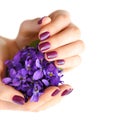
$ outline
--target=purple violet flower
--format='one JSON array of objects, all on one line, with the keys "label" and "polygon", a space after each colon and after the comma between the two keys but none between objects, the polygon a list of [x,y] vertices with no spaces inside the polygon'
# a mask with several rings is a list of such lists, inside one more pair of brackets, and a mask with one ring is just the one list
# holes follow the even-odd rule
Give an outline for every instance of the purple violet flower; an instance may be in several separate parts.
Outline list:
[{"label": "purple violet flower", "polygon": [[45,59],[43,53],[40,52],[37,47],[26,47],[20,51],[16,54],[12,60],[7,60],[5,63],[7,67],[7,74],[5,78],[3,78],[3,83],[4,83],[13,87],[23,93],[24,97],[25,95],[26,103],[30,98],[30,101],[35,102],[37,102],[38,101],[41,94],[43,94],[45,89],[50,86],[57,86],[61,83],[62,85],[61,77],[63,76],[62,71],[63,70],[58,69],[54,64],[54,62],[49,62],[46,60]]}]

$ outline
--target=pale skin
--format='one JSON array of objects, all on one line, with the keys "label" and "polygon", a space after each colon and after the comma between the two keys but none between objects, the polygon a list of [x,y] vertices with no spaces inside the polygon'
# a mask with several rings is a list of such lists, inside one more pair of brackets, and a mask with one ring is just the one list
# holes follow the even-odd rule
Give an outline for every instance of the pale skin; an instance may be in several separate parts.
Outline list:
[{"label": "pale skin", "polygon": [[[28,101],[28,102],[23,104],[23,105],[16,104],[12,99],[14,95],[18,95],[19,96],[24,97],[22,94],[11,87],[3,84],[2,82],[2,78],[4,77],[5,70],[4,61],[8,59],[10,59],[16,54],[18,50],[22,49],[25,46],[30,44],[31,40],[35,40],[39,38],[40,34],[49,31],[50,35],[50,37],[43,41],[38,44],[41,44],[45,42],[49,42],[50,44],[50,48],[46,50],[42,51],[43,53],[44,51],[46,60],[50,61],[54,61],[56,66],[62,68],[63,68],[64,71],[69,70],[79,65],[81,61],[81,60],[80,56],[84,48],[84,43],[80,39],[80,32],[79,28],[72,23],[71,22],[69,13],[65,11],[61,10],[57,10],[49,15],[49,16],[44,17],[41,24],[37,24],[40,19],[41,18],[37,18],[32,20],[27,20],[25,21],[21,24],[19,32],[16,38],[17,39],[12,40],[2,37],[0,37],[0,110],[14,110],[31,111],[35,112],[36,111],[40,111],[50,107],[54,105],[60,101],[60,100],[64,97],[60,95],[66,90],[73,88],[69,85],[61,85],[57,87],[56,86],[52,86],[46,89],[43,95],[41,95],[38,102],[32,102]],[[47,53],[51,51],[56,51],[57,53],[57,57],[50,59],[47,58]],[[53,96],[50,95],[57,89],[61,90],[60,91],[57,95]],[[61,59],[65,61],[64,64],[60,65],[57,64],[57,60],[61,60]]]}]

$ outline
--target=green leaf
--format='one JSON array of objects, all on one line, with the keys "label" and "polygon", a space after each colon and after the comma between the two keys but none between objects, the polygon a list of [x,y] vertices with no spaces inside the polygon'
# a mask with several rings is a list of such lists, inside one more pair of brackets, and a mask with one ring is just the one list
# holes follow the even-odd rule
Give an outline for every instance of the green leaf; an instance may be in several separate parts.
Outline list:
[{"label": "green leaf", "polygon": [[63,68],[57,68],[60,69],[62,72],[63,70]]},{"label": "green leaf", "polygon": [[40,40],[39,39],[34,41],[30,44],[30,47],[35,47],[39,44]]}]

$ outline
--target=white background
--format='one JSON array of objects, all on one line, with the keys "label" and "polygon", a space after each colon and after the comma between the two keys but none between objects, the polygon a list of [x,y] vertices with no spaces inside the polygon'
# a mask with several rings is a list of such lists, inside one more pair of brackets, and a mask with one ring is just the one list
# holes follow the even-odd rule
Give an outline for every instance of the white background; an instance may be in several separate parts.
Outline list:
[{"label": "white background", "polygon": [[35,120],[40,120],[42,119],[46,120],[51,119],[56,120],[63,120],[61,119],[67,120],[71,119],[80,120],[120,120],[120,5],[119,0],[55,0],[23,0],[25,1],[19,0],[0,0],[0,35],[11,38],[15,38],[19,28],[20,23],[24,20],[47,15],[55,10],[60,9],[68,10],[71,14],[72,20],[75,23],[80,27],[81,31],[81,39],[85,41],[86,47],[84,54],[82,54],[82,63],[79,67],[74,70],[70,72],[65,74],[64,81],[71,84],[73,86],[74,90],[72,94],[66,97],[57,105],[45,111],[37,113],[5,111],[0,111],[0,119],[9,120],[7,119],[18,120],[24,119]]}]

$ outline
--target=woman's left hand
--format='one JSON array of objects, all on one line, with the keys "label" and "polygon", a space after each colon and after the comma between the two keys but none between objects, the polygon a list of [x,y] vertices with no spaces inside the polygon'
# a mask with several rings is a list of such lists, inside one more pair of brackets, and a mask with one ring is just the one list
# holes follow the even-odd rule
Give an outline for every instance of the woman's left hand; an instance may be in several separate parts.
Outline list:
[{"label": "woman's left hand", "polygon": [[22,23],[19,33],[17,37],[16,42],[19,48],[21,48],[28,44],[30,44],[31,40],[33,41],[37,39],[39,39],[41,40],[39,44],[39,50],[46,54],[45,55],[46,60],[51,61],[55,61],[55,65],[65,70],[68,70],[77,66],[80,64],[81,60],[80,56],[82,52],[84,49],[84,44],[82,40],[80,40],[80,31],[78,27],[72,23],[71,22],[69,13],[66,11],[60,10],[58,10],[54,12],[47,17],[40,18],[42,19],[37,18],[33,20],[27,20]]}]

